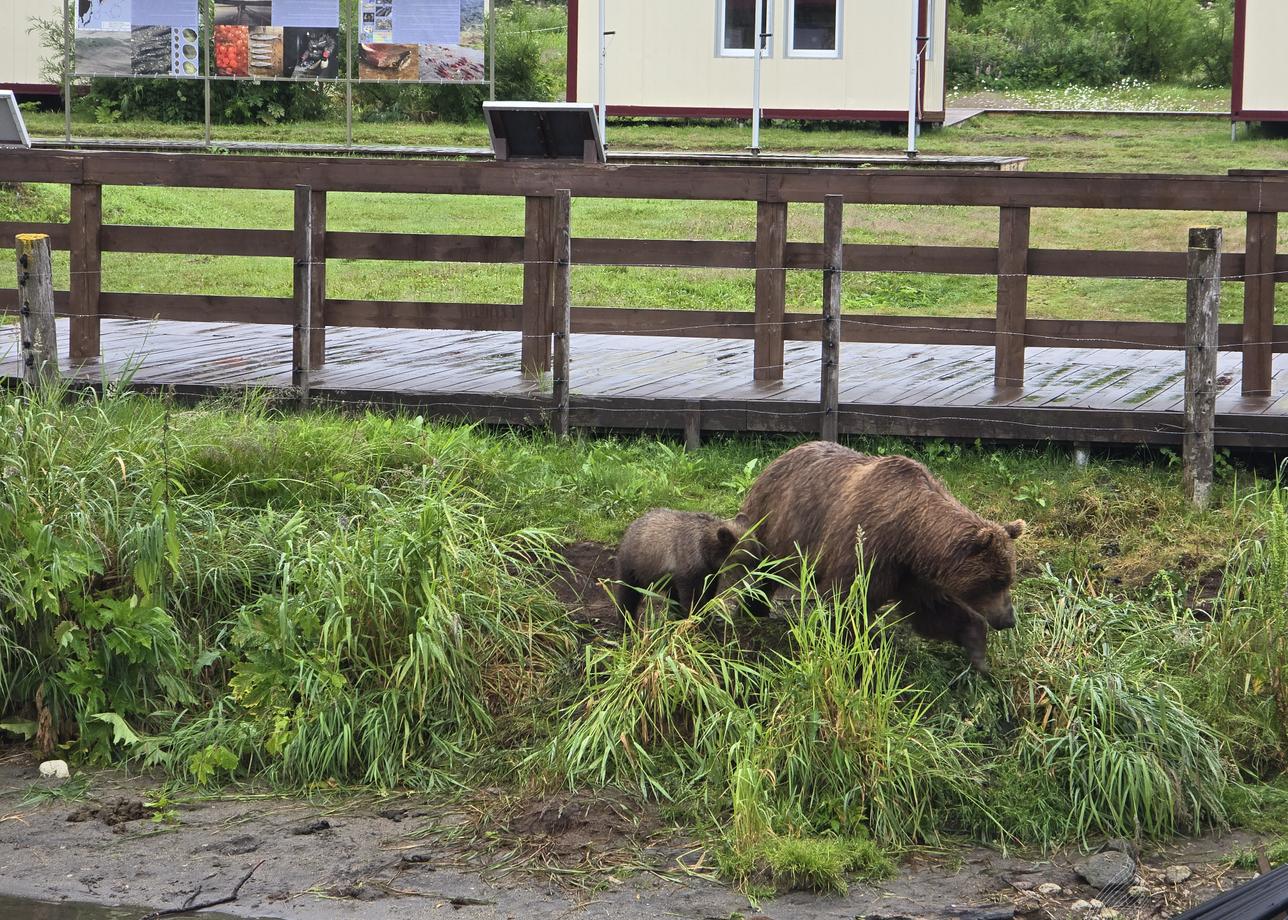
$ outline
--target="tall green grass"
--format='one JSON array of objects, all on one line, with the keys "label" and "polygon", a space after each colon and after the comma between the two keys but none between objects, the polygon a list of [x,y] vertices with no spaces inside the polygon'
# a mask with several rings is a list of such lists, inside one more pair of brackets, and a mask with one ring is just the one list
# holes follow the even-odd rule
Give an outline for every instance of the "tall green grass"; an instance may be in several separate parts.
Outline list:
[{"label": "tall green grass", "polygon": [[[1175,473],[1162,466],[1116,464],[1068,474],[1057,454],[930,445],[921,454],[972,504],[996,516],[1025,500],[1035,524],[1020,588],[1019,628],[991,637],[992,676],[974,674],[957,648],[920,641],[900,627],[867,628],[861,580],[847,597],[820,597],[803,576],[777,619],[751,624],[731,614],[728,593],[688,618],[655,617],[617,637],[573,620],[555,598],[559,546],[574,539],[613,539],[632,518],[655,504],[731,513],[760,466],[788,445],[748,439],[714,444],[693,455],[655,439],[565,441],[371,414],[283,414],[255,395],[189,409],[113,391],[108,395],[0,396],[0,732],[89,762],[141,759],[203,784],[251,776],[291,789],[330,781],[425,788],[542,780],[590,791],[610,785],[668,803],[717,845],[726,872],[744,883],[837,887],[849,875],[887,872],[881,853],[961,837],[997,843],[1051,845],[1105,834],[1161,838],[1282,810],[1282,788],[1268,783],[1288,765],[1285,593],[1288,589],[1288,501],[1281,486],[1244,477],[1218,510],[1197,518],[1175,496]],[[1117,587],[1087,564],[1109,545],[1134,560],[1164,558],[1177,544],[1194,553],[1229,534],[1221,595],[1197,611],[1180,572],[1147,586]],[[873,441],[868,450],[913,450]]]}]

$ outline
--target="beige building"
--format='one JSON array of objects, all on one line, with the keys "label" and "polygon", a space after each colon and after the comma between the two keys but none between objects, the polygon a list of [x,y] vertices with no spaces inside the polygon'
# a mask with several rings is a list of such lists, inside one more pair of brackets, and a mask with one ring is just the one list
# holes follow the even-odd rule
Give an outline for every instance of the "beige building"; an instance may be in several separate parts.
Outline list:
[{"label": "beige building", "polygon": [[[769,38],[762,56],[762,105],[765,118],[901,121],[908,119],[912,57],[912,4],[917,3],[923,56],[919,93],[919,119],[926,122],[943,121],[945,105],[944,66],[948,0],[759,0]],[[606,90],[608,114],[620,115],[699,117],[749,117],[753,102],[753,49],[757,0],[606,0],[607,64]],[[569,0],[568,99],[575,102],[599,102],[599,0]]]},{"label": "beige building", "polygon": [[42,47],[37,35],[28,32],[31,18],[45,16],[57,19],[62,9],[62,0],[0,0],[0,89],[13,89],[18,95],[57,94],[61,90],[41,77],[41,58],[49,53]]},{"label": "beige building", "polygon": [[1232,115],[1235,121],[1288,121],[1288,55],[1284,52],[1288,41],[1288,0],[1236,0],[1235,19]]}]

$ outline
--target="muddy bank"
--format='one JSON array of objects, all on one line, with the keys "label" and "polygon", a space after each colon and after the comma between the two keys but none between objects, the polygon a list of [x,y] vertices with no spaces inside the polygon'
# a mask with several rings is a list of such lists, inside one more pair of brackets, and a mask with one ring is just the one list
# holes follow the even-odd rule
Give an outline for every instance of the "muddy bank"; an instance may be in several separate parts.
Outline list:
[{"label": "muddy bank", "polygon": [[[897,877],[876,887],[857,885],[844,897],[788,892],[756,904],[713,879],[713,855],[666,822],[656,811],[622,796],[556,795],[523,799],[494,789],[453,805],[416,796],[316,801],[237,793],[213,800],[168,802],[160,798],[157,779],[110,772],[92,774],[82,795],[37,793],[36,762],[23,750],[0,756],[0,894],[46,900],[163,908],[224,895],[256,865],[237,902],[219,908],[235,916],[311,920],[421,916],[436,911],[476,918],[752,917],[793,918],[903,918],[960,916],[963,908],[986,907],[996,916],[1064,917],[1073,903],[1102,893],[1078,879],[1072,866],[1082,853],[1007,857],[979,848],[933,856],[919,852],[903,860]],[[1229,870],[1233,855],[1254,843],[1245,835],[1228,835],[1142,855],[1140,874],[1149,893],[1114,901],[1125,917],[1169,917],[1250,873]],[[1186,865],[1194,874],[1184,885],[1168,885],[1162,873],[1173,865]]]}]

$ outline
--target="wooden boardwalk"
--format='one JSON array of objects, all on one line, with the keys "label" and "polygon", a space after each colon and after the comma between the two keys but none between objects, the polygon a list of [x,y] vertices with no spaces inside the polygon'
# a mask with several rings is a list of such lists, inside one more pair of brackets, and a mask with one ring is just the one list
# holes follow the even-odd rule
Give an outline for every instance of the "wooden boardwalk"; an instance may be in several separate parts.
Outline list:
[{"label": "wooden boardwalk", "polygon": [[[1107,443],[1178,444],[1182,425],[1183,355],[1180,350],[1121,350],[1030,347],[1026,353],[1027,385],[1000,391],[993,384],[994,352],[992,347],[845,343],[841,348],[841,432],[913,436]],[[751,340],[576,334],[571,347],[572,423],[576,427],[622,429],[681,429],[696,411],[704,431],[817,432],[820,345],[788,341],[782,382],[754,383]],[[328,362],[312,374],[313,393],[318,399],[357,404],[374,404],[503,424],[544,425],[550,402],[550,378],[532,382],[519,373],[520,334],[515,332],[330,328],[327,335]],[[127,376],[138,389],[172,388],[177,394],[197,396],[250,387],[284,390],[290,387],[291,329],[285,326],[126,320],[102,321],[103,360],[64,369],[79,381],[92,384]],[[1269,399],[1240,397],[1239,353],[1221,353],[1216,441],[1223,447],[1288,448],[1288,355],[1274,358],[1275,396]],[[0,327],[0,376],[18,376],[16,326]],[[60,342],[67,342],[67,322],[59,320]]]}]

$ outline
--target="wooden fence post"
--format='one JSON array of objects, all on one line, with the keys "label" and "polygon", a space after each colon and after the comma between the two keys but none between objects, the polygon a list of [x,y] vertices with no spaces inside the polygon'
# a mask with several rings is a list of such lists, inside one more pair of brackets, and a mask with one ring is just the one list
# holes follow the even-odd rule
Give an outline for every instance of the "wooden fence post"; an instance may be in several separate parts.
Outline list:
[{"label": "wooden fence post", "polygon": [[32,387],[39,388],[58,379],[61,374],[59,370],[52,275],[52,261],[50,239],[46,234],[18,234],[15,243],[17,265],[22,371],[24,382]]},{"label": "wooden fence post", "polygon": [[687,400],[685,404],[684,425],[684,443],[686,451],[691,452],[698,450],[701,446],[702,434],[701,404],[699,400]]},{"label": "wooden fence post", "polygon": [[100,317],[101,265],[102,187],[95,183],[78,183],[71,186],[70,228],[71,232],[70,285],[70,332],[69,355],[74,360],[98,359],[101,348],[101,321]]},{"label": "wooden fence post", "polygon": [[571,281],[571,265],[570,190],[557,190],[554,200],[554,262],[550,285],[553,304],[554,328],[553,339],[553,396],[555,405],[554,432],[558,438],[566,438],[569,432],[570,386]]},{"label": "wooden fence post", "polygon": [[1184,402],[1185,428],[1183,439],[1183,473],[1186,495],[1200,510],[1208,507],[1213,480],[1215,408],[1221,280],[1221,254],[1223,235],[1221,228],[1192,228],[1189,237]]},{"label": "wooden fence post", "polygon": [[1246,396],[1271,396],[1274,323],[1278,213],[1248,213],[1247,218],[1247,233],[1244,287],[1242,394]]},{"label": "wooden fence post", "polygon": [[1018,387],[1024,384],[1025,342],[1028,284],[1028,259],[1030,235],[1030,209],[1025,207],[1002,207],[999,232],[995,361],[995,385],[999,387]]},{"label": "wooden fence post", "polygon": [[294,236],[295,248],[294,271],[295,319],[292,341],[292,386],[297,389],[301,409],[307,408],[310,400],[312,351],[311,342],[314,322],[313,285],[314,250],[312,191],[309,186],[300,185],[295,187],[294,212]]},{"label": "wooden fence post", "polygon": [[841,195],[826,195],[824,206],[824,230],[823,309],[820,400],[821,408],[820,436],[824,440],[836,442],[839,435],[839,364],[841,337],[841,305],[843,257],[844,200]]},{"label": "wooden fence post", "polygon": [[525,375],[538,376],[551,369],[553,321],[550,287],[551,275],[550,266],[554,259],[554,199],[547,196],[530,196],[526,198],[525,225],[521,360],[522,370]]},{"label": "wooden fence post", "polygon": [[758,381],[774,381],[783,379],[784,363],[784,335],[786,284],[786,240],[788,207],[786,202],[760,201],[758,205],[757,218],[754,353],[754,379]]},{"label": "wooden fence post", "polygon": [[325,190],[313,190],[310,196],[311,246],[311,282],[310,369],[319,368],[325,363],[326,351],[326,244],[327,194]]}]

